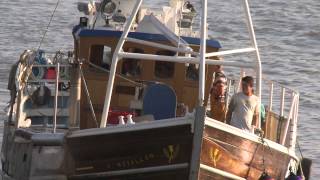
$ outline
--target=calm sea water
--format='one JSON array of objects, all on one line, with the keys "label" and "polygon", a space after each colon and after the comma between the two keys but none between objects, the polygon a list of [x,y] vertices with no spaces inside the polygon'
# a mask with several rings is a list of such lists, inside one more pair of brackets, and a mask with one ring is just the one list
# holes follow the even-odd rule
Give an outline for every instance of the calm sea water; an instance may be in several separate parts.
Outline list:
[{"label": "calm sea water", "polygon": [[[252,0],[250,2],[257,39],[260,48],[263,67],[263,71],[269,79],[276,80],[292,88],[299,90],[301,94],[299,124],[299,139],[304,157],[313,158],[312,179],[316,180],[320,175],[320,111],[320,100],[320,62],[320,0],[290,0],[268,0],[264,1]],[[40,38],[44,31],[56,2],[52,0],[0,0],[0,7],[0,107],[2,120],[5,114],[2,110],[6,105],[9,99],[6,85],[10,65],[16,61],[25,49],[37,48]],[[237,0],[226,1],[222,0],[209,0],[209,11],[210,35],[221,42],[225,49],[245,47],[249,46],[246,27],[241,10],[241,3]],[[63,0],[60,4],[53,22],[43,45],[43,49],[57,50],[62,49],[72,50],[73,44],[71,29],[77,22],[80,15],[77,11],[75,0]],[[152,5],[165,5],[165,0],[150,0],[145,3]],[[232,56],[224,58],[236,60],[240,58]]]}]

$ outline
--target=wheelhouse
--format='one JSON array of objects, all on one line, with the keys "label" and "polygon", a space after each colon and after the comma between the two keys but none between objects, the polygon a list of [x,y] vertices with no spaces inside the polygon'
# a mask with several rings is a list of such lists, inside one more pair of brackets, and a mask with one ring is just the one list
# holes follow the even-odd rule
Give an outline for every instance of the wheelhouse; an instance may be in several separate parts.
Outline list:
[{"label": "wheelhouse", "polygon": [[[119,61],[116,72],[117,76],[115,80],[111,103],[111,109],[115,110],[132,111],[132,108],[143,111],[142,107],[136,107],[139,94],[145,83],[153,83],[151,82],[163,83],[173,88],[177,100],[175,113],[178,117],[183,115],[183,107],[188,107],[189,110],[193,110],[196,106],[198,101],[199,70],[198,65],[193,64],[172,62],[160,61],[149,61],[138,59],[124,58]],[[96,117],[100,121],[102,112],[103,105],[105,101],[104,99],[109,73],[111,60],[122,32],[110,30],[91,30],[84,28],[76,27],[74,31],[75,39],[75,56],[83,62],[83,71],[86,81]],[[142,54],[169,56],[177,56],[176,52],[168,50],[131,42],[127,42],[122,49],[126,52],[130,52]],[[81,101],[80,106],[81,128],[87,128],[96,127],[90,112],[90,104],[87,100],[85,91],[82,85]],[[129,37],[141,40],[149,41],[166,45],[173,45],[164,35],[135,32],[130,32]],[[191,37],[180,37],[186,41],[195,52],[199,51],[200,39]],[[215,40],[207,40],[207,48],[208,52],[217,52],[221,46],[219,42]],[[208,82],[212,80],[214,65],[207,65],[206,77]],[[210,83],[207,83],[206,90],[206,97],[209,97]],[[220,60],[217,56],[212,60]],[[180,53],[179,55],[185,55]]]}]

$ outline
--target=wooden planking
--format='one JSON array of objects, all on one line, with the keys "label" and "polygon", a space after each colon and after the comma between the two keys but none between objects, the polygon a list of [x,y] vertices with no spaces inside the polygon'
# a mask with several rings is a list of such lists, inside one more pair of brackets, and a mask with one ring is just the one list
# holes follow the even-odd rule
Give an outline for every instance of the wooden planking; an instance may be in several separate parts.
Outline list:
[{"label": "wooden planking", "polygon": [[265,168],[269,174],[273,177],[277,179],[284,179],[284,178],[290,158],[288,155],[262,145],[263,144],[256,143],[238,136],[233,135],[212,127],[206,126],[205,134],[204,136],[202,153],[201,158],[201,162],[206,165],[223,170],[247,179],[256,179],[260,176],[264,169],[263,164],[263,158],[265,162]]},{"label": "wooden planking", "polygon": [[94,175],[88,176],[72,176],[67,179],[74,180],[105,180],[106,178],[109,180],[183,180],[187,179],[188,171],[187,169],[180,169],[182,170],[166,171],[151,173],[140,173],[128,175],[108,176],[101,175],[93,176]]},{"label": "wooden planking", "polygon": [[95,136],[75,138],[67,138],[67,145],[75,165],[75,167],[72,174],[81,174],[101,172],[116,170],[147,167],[160,165],[164,165],[178,163],[188,163],[190,159],[192,136],[190,129],[190,125],[181,125],[183,126],[178,126],[144,130],[131,132],[126,132]]}]

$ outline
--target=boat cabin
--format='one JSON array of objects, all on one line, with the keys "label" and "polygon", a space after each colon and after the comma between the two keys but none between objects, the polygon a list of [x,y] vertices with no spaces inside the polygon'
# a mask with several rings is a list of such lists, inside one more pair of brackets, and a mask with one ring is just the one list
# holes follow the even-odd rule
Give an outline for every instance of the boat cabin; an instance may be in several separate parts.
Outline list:
[{"label": "boat cabin", "polygon": [[[150,101],[157,102],[162,101],[168,104],[172,101],[174,108],[172,117],[176,117],[184,115],[183,108],[187,107],[191,111],[196,107],[198,99],[199,71],[198,67],[193,64],[178,63],[172,62],[122,58],[117,65],[116,77],[112,97],[110,111],[121,111],[128,112],[138,116],[147,115],[143,107],[143,91],[149,84],[163,84],[172,88],[173,98],[169,99],[161,99],[161,92],[156,92],[155,96],[151,97]],[[82,68],[97,120],[100,120],[104,103],[107,84],[112,56],[122,32],[111,30],[90,30],[86,28],[77,27],[74,31],[75,37],[75,56],[83,62]],[[155,55],[176,56],[176,52],[164,49],[153,47],[132,42],[126,42],[123,49],[126,52]],[[81,120],[80,122],[81,128],[92,128],[96,126],[90,112],[90,104],[86,97],[85,86],[82,86],[81,94],[80,113]],[[136,32],[131,32],[128,37],[172,46],[173,44],[164,35]],[[200,39],[191,37],[180,37],[185,40],[196,53],[199,49]],[[207,40],[207,48],[208,52],[217,52],[221,47],[218,41],[214,40]],[[206,77],[208,82],[212,81],[213,69],[213,65],[207,65]],[[207,83],[206,90],[206,97],[208,97],[211,83]],[[164,104],[164,107],[159,106],[156,108],[164,108],[168,105]],[[110,119],[109,123],[114,123],[114,120]],[[156,116],[152,118],[158,119]],[[218,60],[218,58],[213,59]]]},{"label": "boat cabin", "polygon": [[[138,180],[187,179],[191,180],[206,179],[257,179],[267,172],[276,179],[284,179],[292,167],[298,167],[299,160],[295,155],[298,115],[299,93],[290,90],[291,108],[285,108],[286,93],[285,88],[281,87],[279,115],[274,111],[279,109],[273,106],[274,83],[270,81],[270,90],[267,94],[269,102],[261,97],[261,63],[251,20],[248,2],[244,3],[252,46],[240,49],[219,51],[221,47],[218,41],[208,38],[206,30],[207,1],[202,1],[201,32],[200,37],[192,29],[195,10],[189,1],[171,0],[170,5],[163,7],[160,17],[141,7],[142,0],[102,0],[99,4],[94,1],[77,6],[90,16],[80,18],[80,24],[74,27],[72,34],[74,38],[74,52],[64,53],[58,50],[53,57],[48,56],[41,50],[26,50],[21,56],[16,68],[12,70],[10,77],[12,87],[9,117],[4,123],[4,128],[1,159],[4,174],[13,179],[127,179]],[[209,93],[218,86],[212,86],[213,77],[217,70],[217,65],[254,69],[256,81],[255,93],[259,99],[255,106],[268,102],[265,120],[250,132],[223,122],[219,118],[207,116]],[[228,106],[228,98],[241,90],[241,80],[236,82],[230,78],[225,78],[227,91],[221,90],[218,98],[223,106]],[[254,52],[258,58],[252,63],[241,61],[219,61],[218,56]],[[243,73],[237,78],[243,78]],[[215,78],[216,83],[220,78]]]}]

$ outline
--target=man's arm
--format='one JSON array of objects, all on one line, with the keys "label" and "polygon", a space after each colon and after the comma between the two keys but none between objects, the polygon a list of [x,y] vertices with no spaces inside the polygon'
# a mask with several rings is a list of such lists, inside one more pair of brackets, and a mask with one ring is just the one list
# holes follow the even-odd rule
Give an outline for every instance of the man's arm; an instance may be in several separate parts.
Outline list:
[{"label": "man's arm", "polygon": [[235,104],[235,100],[233,99],[235,99],[234,95],[231,99],[230,103],[229,104],[226,116],[226,123],[229,124],[230,124],[232,115],[234,108]]}]

